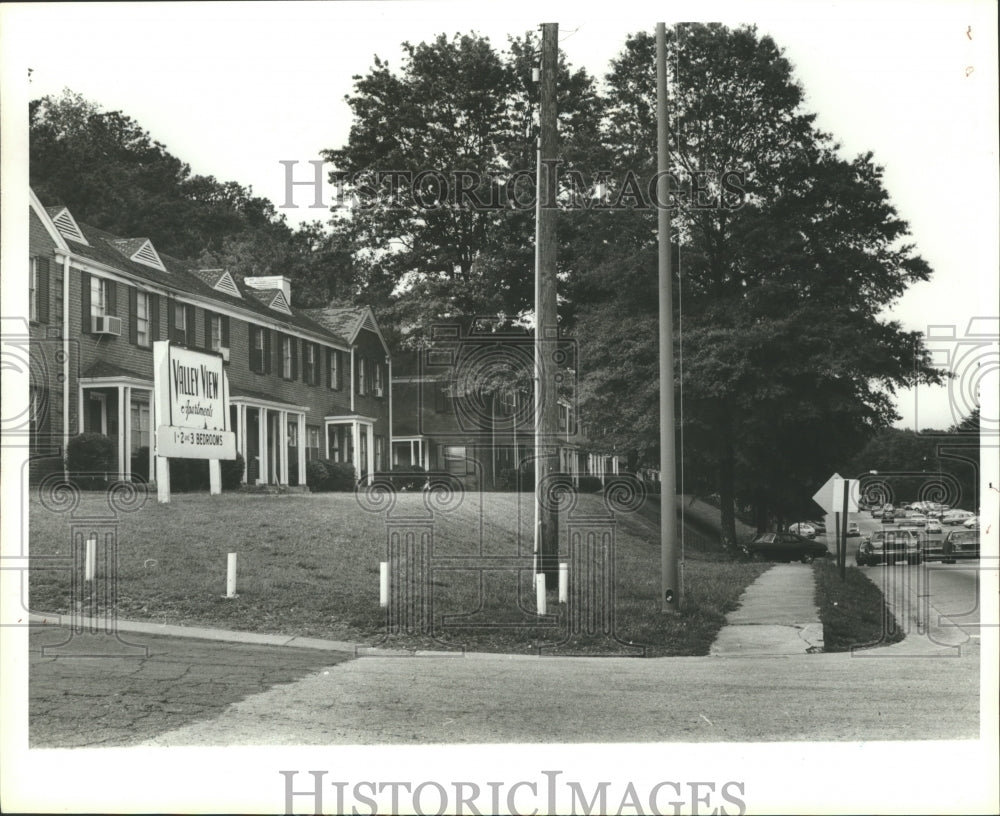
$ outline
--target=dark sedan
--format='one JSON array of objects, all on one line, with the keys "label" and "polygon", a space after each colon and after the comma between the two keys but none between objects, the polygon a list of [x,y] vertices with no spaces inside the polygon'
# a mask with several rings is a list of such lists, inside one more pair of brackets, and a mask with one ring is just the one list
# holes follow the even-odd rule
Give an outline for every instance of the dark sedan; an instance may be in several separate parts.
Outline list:
[{"label": "dark sedan", "polygon": [[811,563],[815,558],[826,557],[829,553],[825,544],[811,540],[803,536],[788,532],[769,532],[759,536],[743,548],[746,555],[756,560],[768,560],[789,561],[798,560],[804,563]]},{"label": "dark sedan", "polygon": [[980,555],[980,539],[978,530],[956,530],[948,533],[942,545],[942,560],[946,563],[955,563],[956,559],[963,558],[978,559]]}]

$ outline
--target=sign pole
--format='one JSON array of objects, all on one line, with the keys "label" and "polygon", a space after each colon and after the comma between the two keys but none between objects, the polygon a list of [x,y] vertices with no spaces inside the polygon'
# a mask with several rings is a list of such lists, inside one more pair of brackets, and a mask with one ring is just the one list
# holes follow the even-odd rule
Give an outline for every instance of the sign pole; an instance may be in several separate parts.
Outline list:
[{"label": "sign pole", "polygon": [[847,537],[848,515],[848,506],[851,483],[851,480],[843,480],[842,517],[842,525],[841,536],[843,543],[843,549],[841,554],[840,567],[840,577],[842,582],[846,580]]}]

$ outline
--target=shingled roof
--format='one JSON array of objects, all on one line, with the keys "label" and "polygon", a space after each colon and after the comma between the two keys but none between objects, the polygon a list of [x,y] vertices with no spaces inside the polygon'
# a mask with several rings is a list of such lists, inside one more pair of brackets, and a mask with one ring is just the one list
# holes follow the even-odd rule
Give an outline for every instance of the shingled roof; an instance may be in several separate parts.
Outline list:
[{"label": "shingled roof", "polygon": [[[341,344],[346,344],[348,333],[338,331],[326,322],[318,320],[310,314],[328,310],[306,310],[290,307],[290,315],[268,307],[275,295],[274,291],[255,290],[237,281],[236,286],[242,298],[214,288],[224,272],[218,270],[201,270],[196,264],[156,251],[166,271],[132,260],[130,256],[146,242],[146,238],[122,238],[74,219],[80,233],[87,243],[82,243],[66,232],[59,230],[70,249],[76,255],[125,272],[136,278],[165,287],[182,295],[189,295],[209,304],[213,302],[242,311],[256,314],[266,321],[283,323],[313,334],[329,338]],[[365,310],[345,309],[331,307],[330,312],[364,315]],[[61,206],[44,208],[51,217],[67,209]],[[342,325],[336,320],[334,326]]]}]

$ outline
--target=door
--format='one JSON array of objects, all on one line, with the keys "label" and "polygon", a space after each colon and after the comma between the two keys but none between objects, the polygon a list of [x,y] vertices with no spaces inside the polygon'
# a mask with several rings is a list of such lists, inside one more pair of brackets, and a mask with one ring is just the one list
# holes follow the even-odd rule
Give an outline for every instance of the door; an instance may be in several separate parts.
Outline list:
[{"label": "door", "polygon": [[288,457],[288,484],[296,487],[299,483],[299,454],[298,421],[297,417],[289,417],[287,421]]}]

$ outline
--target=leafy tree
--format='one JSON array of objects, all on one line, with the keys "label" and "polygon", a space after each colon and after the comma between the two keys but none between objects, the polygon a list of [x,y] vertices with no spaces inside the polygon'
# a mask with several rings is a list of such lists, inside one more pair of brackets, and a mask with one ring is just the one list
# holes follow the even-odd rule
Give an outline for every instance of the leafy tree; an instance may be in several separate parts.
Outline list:
[{"label": "leafy tree", "polygon": [[[330,177],[360,199],[339,227],[351,245],[363,288],[388,296],[383,315],[415,341],[434,320],[456,315],[488,314],[514,319],[531,310],[533,290],[534,177],[535,147],[531,122],[538,87],[531,81],[537,43],[532,34],[510,42],[507,52],[497,52],[487,38],[470,34],[448,38],[442,34],[430,43],[403,43],[403,64],[398,72],[377,56],[369,74],[355,77],[355,93],[346,98],[355,116],[347,145],[323,152],[335,168]],[[588,74],[560,65],[560,122],[566,147],[597,133],[599,102]],[[469,188],[466,194],[458,193],[459,184]]]},{"label": "leafy tree", "polygon": [[[911,283],[929,278],[930,269],[904,240],[909,229],[892,208],[871,154],[845,161],[830,136],[817,130],[802,108],[802,92],[778,46],[751,27],[731,29],[715,24],[679,26],[667,37],[671,115],[670,152],[678,205],[673,216],[680,261],[674,301],[678,306],[678,385],[682,391],[686,465],[695,483],[715,483],[721,499],[725,537],[735,538],[733,508],[737,493],[758,505],[759,516],[780,515],[793,507],[803,485],[825,476],[837,455],[895,419],[891,396],[898,387],[938,380],[919,335],[878,317]],[[622,248],[611,242],[607,259],[583,274],[574,291],[584,365],[600,362],[585,371],[588,415],[634,418],[657,413],[655,213],[650,209],[634,213]],[[607,138],[622,178],[628,168],[647,183],[655,169],[655,62],[652,36],[632,35],[608,76]],[[651,454],[657,452],[655,421],[619,423],[622,442]],[[604,248],[608,237],[594,232]]]}]

